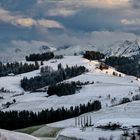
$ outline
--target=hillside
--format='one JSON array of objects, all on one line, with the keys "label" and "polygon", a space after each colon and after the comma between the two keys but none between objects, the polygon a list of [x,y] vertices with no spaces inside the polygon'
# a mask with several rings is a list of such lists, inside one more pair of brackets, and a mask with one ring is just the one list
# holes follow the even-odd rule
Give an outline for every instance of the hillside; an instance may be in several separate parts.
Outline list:
[{"label": "hillside", "polygon": [[[106,109],[102,109],[99,111],[95,112],[91,112],[80,116],[79,118],[82,118],[91,116],[92,124],[95,126],[85,128],[85,130],[82,130],[82,128],[78,126],[79,127],[75,126],[75,118],[47,125],[48,127],[59,128],[64,128],[60,133],[58,137],[58,139],[62,137],[63,136],[74,138],[79,138],[86,140],[92,140],[94,136],[94,140],[98,140],[100,138],[105,138],[109,139],[111,137],[116,140],[120,139],[121,135],[123,134],[125,130],[129,130],[131,132],[136,132],[136,129],[139,125],[140,127],[140,118],[139,120],[140,111],[139,109],[140,101],[135,101],[137,102],[133,102],[122,105],[117,106],[108,108]],[[122,128],[123,129],[116,129],[112,130],[108,129],[106,129],[108,130],[96,128],[99,126],[104,126],[110,123],[117,123],[121,124]],[[45,130],[45,127],[42,127],[42,129],[44,128]],[[131,127],[135,126],[134,127],[134,128]]]},{"label": "hillside", "polygon": [[16,132],[12,132],[5,130],[0,129],[0,140],[41,140],[38,138],[36,138],[30,135],[25,134]]},{"label": "hillside", "polygon": [[[80,116],[78,118],[91,117],[92,122],[91,120],[93,126],[89,127],[85,127],[83,130],[81,126],[76,126],[75,123],[76,118],[74,118],[58,122],[41,126],[40,126],[31,133],[30,134],[34,136],[40,136],[40,137],[44,136],[49,137],[49,136],[54,137],[56,137],[57,134],[57,139],[60,140],[64,138],[71,138],[87,140],[92,140],[94,136],[94,140],[98,140],[100,138],[105,138],[110,139],[110,137],[113,137],[113,139],[117,140],[121,138],[125,131],[125,130],[131,132],[136,132],[138,126],[139,129],[140,123],[140,118],[139,120],[140,111],[139,109],[140,101],[134,101],[136,102],[132,102],[125,104],[113,107],[111,107],[104,109],[99,110],[101,111],[87,113]],[[110,123],[118,123],[121,125],[121,129],[113,129],[115,130],[107,129],[106,130],[104,129],[98,128],[96,127],[108,125]],[[29,132],[31,128],[27,128],[25,129],[17,130],[20,132],[27,133]]]},{"label": "hillside", "polygon": [[[0,93],[0,96],[3,96],[4,99],[1,99],[0,105],[1,103],[1,108],[3,111],[14,110],[23,110],[40,111],[43,109],[49,108],[53,107],[55,109],[61,107],[68,107],[78,105],[81,103],[86,103],[93,100],[101,100],[104,108],[105,107],[107,103],[109,107],[111,103],[107,98],[107,97],[110,93],[111,98],[117,97],[116,102],[117,103],[122,97],[127,97],[129,93],[133,92],[134,95],[139,93],[138,92],[139,86],[139,81],[137,81],[135,77],[127,76],[126,77],[123,73],[121,77],[113,76],[112,74],[115,70],[112,68],[108,69],[110,70],[102,71],[96,68],[99,62],[93,61],[89,62],[88,60],[84,59],[80,56],[65,56],[65,58],[57,61],[56,63],[52,63],[52,60],[45,62],[44,65],[52,66],[55,70],[57,68],[57,64],[61,63],[64,67],[68,64],[70,66],[78,65],[82,65],[89,69],[89,72],[66,81],[78,81],[84,82],[88,81],[93,82],[93,80],[95,84],[91,85],[85,85],[80,91],[73,95],[58,97],[54,95],[55,96],[46,97],[48,93],[44,92],[37,92],[33,93],[25,92],[22,96],[23,90],[20,86],[20,81],[23,77],[27,77],[29,78],[34,76],[39,75],[39,70],[34,71],[32,72],[14,76],[1,77],[0,80],[0,88],[3,88],[7,90],[10,90],[11,92],[6,94],[4,93]],[[16,103],[4,109],[2,106],[2,104],[5,104],[7,102],[12,102],[13,99],[15,99]]]},{"label": "hillside", "polygon": [[[62,107],[70,109],[71,106],[78,106],[81,104],[86,104],[93,101],[97,100],[101,101],[102,108],[99,112],[88,113],[82,116],[91,116],[92,123],[96,126],[104,124],[108,124],[110,122],[119,122],[124,126],[131,127],[137,124],[139,127],[139,119],[138,117],[140,112],[138,107],[139,105],[139,101],[134,101],[135,95],[139,95],[139,89],[140,83],[138,78],[131,76],[126,75],[117,71],[113,68],[109,66],[109,69],[104,70],[100,70],[99,67],[100,63],[97,61],[90,61],[86,59],[82,58],[82,56],[64,56],[64,58],[55,60],[43,61],[44,65],[39,67],[51,66],[55,71],[57,68],[57,66],[60,62],[64,68],[66,65],[73,66],[77,65],[80,66],[85,66],[89,71],[76,77],[67,80],[62,82],[78,81],[83,82],[93,82],[93,84],[84,85],[80,90],[76,92],[76,94],[64,96],[59,97],[55,95],[47,97],[47,92],[40,91],[45,89],[46,87],[42,88],[39,92],[26,92],[21,88],[20,84],[20,80],[27,76],[29,78],[40,75],[40,70],[36,70],[31,72],[13,76],[0,77],[0,89],[3,89],[4,89],[4,92],[1,90],[0,95],[1,99],[0,100],[1,111],[11,111],[13,110],[18,111],[22,111],[26,110],[36,112],[41,112],[42,110],[49,109],[53,108],[55,110]],[[64,137],[74,137],[83,138],[86,140],[92,139],[93,135],[109,137],[111,133],[116,139],[124,132],[121,130],[111,132],[109,129],[105,132],[95,127],[91,127],[87,128],[85,132],[81,131],[81,127],[75,127],[75,119],[70,119],[59,122],[47,125],[47,128],[43,126],[45,128],[40,127],[35,130],[36,132],[33,131],[31,134],[38,137],[49,137],[53,132],[53,137],[57,135],[59,131],[63,129],[58,137],[60,140]],[[119,105],[123,98],[128,98],[132,102],[125,104]],[[45,132],[42,130],[48,130],[47,134],[42,133],[39,131]],[[7,107],[4,105],[9,102],[12,103]],[[25,133],[29,132],[27,127],[27,131],[22,131]],[[32,63],[31,61],[27,63]],[[94,133],[92,132],[94,128]],[[117,73],[114,75],[113,73]],[[102,133],[102,135],[98,134]]]}]

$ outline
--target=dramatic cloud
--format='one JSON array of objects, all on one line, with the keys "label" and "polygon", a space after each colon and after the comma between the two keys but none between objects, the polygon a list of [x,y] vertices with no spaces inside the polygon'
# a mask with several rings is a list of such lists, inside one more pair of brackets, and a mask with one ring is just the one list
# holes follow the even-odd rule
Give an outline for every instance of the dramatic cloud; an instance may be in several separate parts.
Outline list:
[{"label": "dramatic cloud", "polygon": [[104,8],[102,7],[106,8],[110,8],[121,7],[125,7],[129,5],[129,1],[131,0],[79,0],[81,1],[77,0],[69,0],[71,1],[67,0],[60,0],[58,3],[58,4],[63,5],[72,5],[78,7],[76,6],[93,7]]},{"label": "dramatic cloud", "polygon": [[130,20],[126,19],[122,19],[121,22],[122,23],[126,25],[140,25],[140,19],[134,19]]},{"label": "dramatic cloud", "polygon": [[82,1],[83,4],[90,6],[105,7],[109,8],[110,7],[111,8],[116,7],[120,6],[118,7],[122,6],[121,7],[129,5],[128,4],[128,0],[89,0],[85,1]]},{"label": "dramatic cloud", "polygon": [[132,40],[132,41],[138,38],[135,34],[131,33],[126,33],[117,31],[113,32],[105,31],[92,31],[94,32],[86,33],[69,34],[64,33],[59,35],[52,34],[49,36],[51,36],[50,40],[47,41],[52,42],[54,42],[52,43],[56,46],[73,45],[79,45],[81,46],[90,45],[98,47],[100,50],[103,49],[104,46],[107,46],[112,44],[117,41]]},{"label": "dramatic cloud", "polygon": [[[32,40],[36,41],[35,40],[43,42],[49,41],[55,43],[55,45],[59,44],[60,47],[63,44],[84,44],[92,42],[96,35],[100,40],[104,37],[98,36],[99,32],[100,32],[106,36],[108,36],[109,32],[113,33],[120,32],[119,36],[123,39],[125,35],[124,36],[123,32],[131,33],[136,35],[140,35],[140,0],[0,0],[0,44],[1,46],[9,41],[10,43],[6,46],[18,46],[18,44],[28,45],[24,43],[24,41],[29,43],[33,45]],[[21,40],[22,42],[13,43],[11,40]],[[111,35],[104,40],[108,41]]]},{"label": "dramatic cloud", "polygon": [[15,17],[11,15],[10,16],[10,12],[1,8],[0,11],[0,20],[6,22],[10,22],[16,19],[15,18]]},{"label": "dramatic cloud", "polygon": [[63,26],[58,22],[54,20],[44,19],[36,19],[38,20],[30,18],[19,15],[14,15],[14,16],[8,11],[1,8],[0,11],[0,21],[7,22],[5,23],[10,23],[14,25],[19,25],[24,27],[39,26],[45,27],[48,28],[63,28]]},{"label": "dramatic cloud", "polygon": [[38,47],[44,45],[49,45],[49,43],[44,41],[39,41],[33,40],[29,41],[17,40],[12,40],[11,43],[12,44],[16,47],[22,48],[27,47],[25,48]]},{"label": "dramatic cloud", "polygon": [[28,27],[32,26],[36,24],[36,21],[30,18],[16,18],[18,19],[14,20],[14,23],[18,25],[25,26],[23,27]]},{"label": "dramatic cloud", "polygon": [[56,21],[52,20],[44,19],[40,20],[37,20],[36,23],[38,25],[49,28],[64,28],[61,24]]}]

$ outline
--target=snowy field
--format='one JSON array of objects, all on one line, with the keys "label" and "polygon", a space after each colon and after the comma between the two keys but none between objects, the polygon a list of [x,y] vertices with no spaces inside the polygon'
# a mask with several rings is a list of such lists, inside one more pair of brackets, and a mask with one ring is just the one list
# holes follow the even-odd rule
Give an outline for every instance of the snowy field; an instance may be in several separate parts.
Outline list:
[{"label": "snowy field", "polygon": [[[110,130],[105,131],[96,127],[104,126],[110,122],[113,123],[119,123],[123,128],[127,127],[132,128],[130,127],[140,126],[140,111],[139,107],[140,105],[140,101],[134,101],[121,105],[117,105],[124,96],[132,100],[132,97],[140,94],[140,81],[135,77],[131,76],[127,76],[124,74],[118,72],[113,68],[110,67],[108,70],[104,70],[102,71],[98,69],[99,62],[95,61],[89,61],[85,59],[80,56],[65,56],[64,59],[56,60],[58,61],[52,60],[44,62],[44,66],[51,66],[55,71],[57,68],[57,64],[61,63],[63,67],[69,66],[80,65],[85,66],[89,71],[89,72],[73,78],[66,80],[69,81],[75,81],[88,82],[86,81],[94,82],[94,84],[85,85],[82,89],[75,94],[66,96],[59,97],[55,95],[53,96],[47,97],[47,92],[34,92],[36,93],[25,92],[20,86],[20,80],[25,77],[30,78],[39,75],[39,70],[23,74],[12,76],[0,77],[0,87],[10,91],[6,93],[0,93],[0,96],[4,96],[4,99],[0,99],[0,107],[2,111],[19,110],[27,110],[36,112],[49,108],[53,107],[55,109],[62,107],[68,108],[71,106],[75,106],[81,104],[88,103],[89,101],[100,100],[102,104],[102,110],[85,114],[79,117],[90,116],[92,121],[93,127],[86,128],[83,132],[80,127],[75,127],[75,118],[70,119],[46,125],[33,132],[32,135],[39,137],[43,137],[41,139],[49,139],[44,137],[54,134],[55,135],[59,132],[58,139],[60,135],[61,136],[71,137],[82,138],[86,140],[95,140],[100,138],[98,137],[103,137],[108,138],[113,137],[114,140],[118,140],[123,133],[124,132],[120,129],[114,131]],[[12,102],[15,98],[16,103],[12,104],[9,108],[3,108],[2,104],[4,104],[8,102]],[[121,75],[121,77],[112,75],[113,71]],[[6,133],[6,131],[1,130],[1,132]],[[112,99],[114,100],[112,103]]]},{"label": "snowy field", "polygon": [[[113,107],[110,107],[105,109],[101,109],[100,111],[88,113],[81,115],[80,118],[86,116],[91,116],[92,120],[92,123],[94,126],[86,128],[83,132],[80,127],[75,127],[75,118],[62,121],[50,124],[48,124],[48,126],[53,127],[62,127],[65,129],[59,134],[61,135],[69,137],[75,137],[80,139],[89,140],[97,140],[102,137],[107,138],[113,137],[113,140],[119,140],[124,131],[122,130],[124,128],[129,128],[132,133],[136,129],[131,127],[139,127],[140,125],[140,120],[139,115],[140,117],[140,111],[139,107],[140,105],[140,101],[134,101],[136,102],[131,102],[126,104]],[[110,123],[119,123],[121,126],[122,129],[121,129],[113,130],[107,130],[96,128],[100,126],[105,126]]]},{"label": "snowy field", "polygon": [[[39,92],[33,93],[25,92],[23,90],[20,86],[20,80],[24,78],[22,77],[27,77],[29,78],[34,76],[39,75],[39,70],[15,76],[0,77],[0,88],[4,87],[6,90],[10,90],[12,92],[10,93],[0,93],[0,96],[4,96],[4,99],[0,99],[0,103],[1,109],[4,111],[15,110],[30,110],[36,112],[41,111],[41,110],[53,107],[55,109],[59,108],[64,106],[65,107],[69,108],[71,106],[75,106],[81,104],[87,103],[90,101],[98,100],[102,101],[102,104],[103,108],[112,105],[110,100],[116,97],[114,104],[115,104],[119,103],[120,99],[121,99],[128,96],[131,100],[132,96],[134,95],[139,93],[139,87],[140,83],[136,78],[136,77],[122,75],[121,77],[114,76],[112,75],[113,71],[116,71],[112,68],[108,68],[110,69],[105,71],[101,71],[98,69],[96,69],[98,62],[96,61],[91,61],[91,62],[85,59],[84,59],[80,56],[65,56],[64,59],[59,60],[58,59],[56,63],[52,63],[53,60],[48,61],[43,63],[45,67],[47,65],[53,67],[53,69],[57,69],[57,65],[60,63],[65,67],[67,63],[70,66],[78,65],[82,65],[89,69],[89,72],[73,78],[66,81],[78,81],[84,82],[88,81],[93,82],[94,80],[94,84],[83,86],[83,87],[80,91],[73,95],[59,97],[55,96],[47,97],[47,93],[45,92]],[[12,100],[15,99],[16,103],[5,109],[2,108],[2,104],[3,104],[14,101]],[[14,96],[23,93],[25,94],[18,96]],[[111,99],[107,98],[109,94]],[[131,95],[130,93],[134,93]]]},{"label": "snowy field", "polygon": [[[33,132],[32,135],[37,136],[42,136],[46,135],[47,136],[51,134],[56,132],[56,135],[58,132],[58,137],[57,135],[58,140],[62,137],[60,136],[64,136],[72,138],[76,138],[86,140],[97,140],[100,138],[106,138],[108,139],[113,138],[113,140],[120,140],[121,137],[124,132],[124,130],[128,129],[130,133],[136,132],[136,127],[139,127],[140,125],[140,120],[139,115],[140,117],[140,111],[139,107],[140,105],[140,101],[134,101],[136,102],[132,102],[125,104],[124,104],[117,106],[105,108],[100,110],[101,111],[87,113],[80,116],[79,117],[79,118],[83,118],[89,116],[91,116],[91,122],[93,126],[92,127],[88,127],[83,130],[82,130],[80,126],[75,126],[75,118],[70,119],[54,123],[45,125],[38,129]],[[121,126],[121,128],[115,130],[97,128],[100,126],[105,126],[110,123],[119,123]],[[30,128],[27,128],[26,131],[29,131]],[[21,133],[23,131],[22,129]]]}]

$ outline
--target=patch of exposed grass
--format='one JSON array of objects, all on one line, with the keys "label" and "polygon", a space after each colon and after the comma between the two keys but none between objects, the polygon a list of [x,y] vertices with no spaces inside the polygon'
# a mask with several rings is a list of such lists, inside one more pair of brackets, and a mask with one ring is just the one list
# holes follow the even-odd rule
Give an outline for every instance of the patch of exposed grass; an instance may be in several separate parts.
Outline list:
[{"label": "patch of exposed grass", "polygon": [[56,137],[59,131],[63,129],[59,128],[56,128],[45,126],[41,128],[36,131],[33,132],[32,135],[38,137]]},{"label": "patch of exposed grass", "polygon": [[22,129],[14,130],[17,132],[26,133],[27,134],[31,134],[35,131],[36,131],[44,126],[45,125],[38,125],[40,126],[35,126]]}]

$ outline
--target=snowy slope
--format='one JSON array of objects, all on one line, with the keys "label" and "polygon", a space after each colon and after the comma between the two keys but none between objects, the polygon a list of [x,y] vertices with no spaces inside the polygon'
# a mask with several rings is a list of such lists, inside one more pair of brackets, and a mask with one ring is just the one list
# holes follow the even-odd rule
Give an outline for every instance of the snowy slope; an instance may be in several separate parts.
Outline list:
[{"label": "snowy slope", "polygon": [[[113,137],[113,139],[118,140],[119,140],[121,136],[124,132],[122,129],[110,130],[106,130],[97,128],[97,127],[102,125],[103,126],[111,122],[112,123],[118,123],[122,125],[122,128],[128,128],[128,129],[131,133],[136,130],[136,126],[140,127],[140,120],[139,115],[140,117],[140,111],[139,107],[140,105],[140,101],[134,101],[136,102],[132,102],[125,104],[121,105],[107,108],[101,109],[100,111],[87,113],[80,116],[79,117],[79,118],[83,118],[89,116],[91,116],[92,124],[95,126],[89,127],[88,127],[83,130],[79,126],[75,126],[75,118],[70,119],[50,124],[44,125],[40,128],[31,134],[34,135],[39,135],[43,134],[47,132],[49,135],[49,131],[58,130],[59,130],[58,137],[57,135],[58,140],[61,140],[61,138],[69,137],[82,139],[87,140],[94,140],[92,139],[97,140],[102,137],[107,138]],[[135,128],[132,128],[133,125]],[[28,128],[25,129],[28,130]]]},{"label": "snowy slope", "polygon": [[39,138],[35,138],[35,137],[29,135],[16,132],[9,131],[0,129],[0,140],[41,140]]},{"label": "snowy slope", "polygon": [[[129,102],[129,103],[116,106],[102,109],[100,111],[87,113],[80,116],[91,116],[92,118],[92,124],[96,125],[94,126],[96,127],[100,125],[101,124],[106,124],[110,122],[119,122],[124,126],[134,126],[139,125],[140,127],[140,117],[139,119],[140,111],[139,107],[140,105],[140,101],[136,101],[132,102]],[[50,124],[48,124],[48,126],[55,127],[71,127],[75,126],[75,118],[71,118],[73,119],[70,119],[54,123]]]},{"label": "snowy slope", "polygon": [[122,56],[131,57],[131,56],[140,54],[140,48],[139,41],[137,40],[131,40],[133,41],[127,40],[123,40],[125,41],[119,41],[113,42],[113,43],[106,46],[103,47],[105,48],[100,49],[95,45],[89,45],[81,46],[79,45],[75,46],[71,46],[64,48],[60,48],[54,52],[57,54],[70,55],[78,54],[82,54],[86,51],[99,51],[103,53],[107,56]]},{"label": "snowy slope", "polygon": [[13,93],[0,93],[0,96],[2,96],[5,98],[2,100],[0,100],[0,105],[4,104],[7,102],[12,102],[13,99],[16,99],[16,103],[12,105],[8,108],[7,109],[3,109],[4,111],[13,110],[27,110],[36,111],[34,112],[40,111],[43,109],[49,108],[53,107],[55,109],[63,106],[68,108],[71,106],[73,106],[89,102],[89,101],[100,100],[102,101],[102,105],[103,107],[110,106],[111,104],[110,100],[106,97],[110,94],[112,98],[116,97],[116,102],[114,103],[118,103],[121,98],[126,97],[133,91],[133,95],[138,94],[139,85],[140,85],[139,81],[137,81],[135,77],[122,75],[122,77],[117,77],[112,75],[113,71],[116,71],[112,68],[108,68],[110,69],[105,71],[100,71],[99,69],[95,69],[99,62],[95,61],[91,61],[91,62],[85,59],[84,59],[80,56],[65,56],[65,58],[57,61],[56,63],[51,63],[53,60],[48,61],[43,63],[45,64],[43,65],[48,65],[54,68],[55,69],[57,68],[57,64],[61,63],[65,67],[67,63],[69,66],[78,65],[82,65],[89,69],[89,72],[68,80],[66,81],[76,81],[80,80],[81,82],[86,81],[93,81],[96,83],[92,85],[87,85],[83,87],[80,91],[73,95],[59,97],[55,96],[47,97],[47,93],[39,93],[41,92],[35,93],[31,93],[25,92],[25,94],[24,95],[12,97],[12,96],[20,93],[24,91],[21,89],[20,84],[20,80],[24,77],[28,77],[28,78],[39,74],[39,70],[28,73],[19,75],[12,77],[6,76],[8,77],[1,77],[0,80],[0,88],[3,87],[10,90],[11,91],[13,91]]},{"label": "snowy slope", "polygon": [[[12,93],[0,93],[0,96],[4,96],[4,99],[0,99],[0,106],[2,111],[17,110],[28,110],[36,112],[49,108],[53,107],[55,109],[62,107],[69,108],[70,106],[74,106],[96,100],[100,100],[103,108],[99,111],[95,112],[90,112],[81,116],[91,116],[92,120],[92,123],[95,127],[88,128],[83,132],[79,127],[75,127],[75,118],[54,123],[46,125],[48,130],[50,126],[51,127],[60,128],[64,128],[64,130],[60,132],[60,136],[76,137],[85,139],[86,140],[92,140],[96,135],[97,140],[100,137],[104,136],[108,138],[113,135],[114,139],[117,140],[123,132],[122,130],[111,131],[109,130],[105,131],[96,128],[95,126],[104,125],[110,122],[118,122],[124,126],[131,126],[140,125],[140,121],[139,117],[140,115],[140,111],[139,107],[140,105],[140,101],[135,101],[122,105],[117,105],[121,99],[124,97],[132,98],[133,95],[140,94],[139,86],[140,88],[140,81],[135,77],[126,75],[116,71],[115,69],[111,67],[107,70],[102,71],[98,69],[99,63],[98,61],[90,61],[86,59],[82,58],[82,56],[65,56],[64,58],[56,61],[52,60],[44,62],[44,66],[50,66],[54,68],[52,69],[57,69],[57,66],[60,62],[64,68],[68,64],[69,66],[80,65],[84,66],[90,71],[66,81],[79,81],[84,82],[88,81],[93,82],[94,80],[94,84],[88,85],[83,86],[83,88],[75,94],[73,95],[59,97],[55,96],[47,97],[47,92],[39,92],[33,93],[25,92],[20,86],[20,80],[24,77],[29,77],[27,78],[33,77],[39,74],[39,70],[23,74],[12,76],[0,77],[0,88],[4,87],[6,90],[10,90]],[[12,105],[8,108],[3,108],[2,104],[13,101],[13,99],[16,99],[16,103]],[[38,130],[35,134],[39,134],[46,131],[46,126]],[[112,75],[113,71],[121,75],[121,77]],[[116,98],[115,102],[112,104],[110,100]],[[0,130],[3,134],[7,132],[3,130]],[[110,99],[107,97],[110,93]],[[112,105],[116,105],[118,106],[111,107]]]},{"label": "snowy slope", "polygon": [[105,52],[107,56],[127,56],[127,57],[140,54],[140,46],[138,40],[133,41],[129,41],[127,40],[125,41],[117,42],[109,46],[109,49]]},{"label": "snowy slope", "polygon": [[[134,101],[136,102],[132,102],[125,104],[100,110],[100,111],[88,113],[80,116],[80,118],[84,116],[91,116],[92,120],[92,124],[95,126],[87,128],[83,131],[78,127],[75,127],[75,118],[63,121],[50,124],[47,125],[51,127],[66,128],[62,131],[61,131],[59,135],[63,135],[63,136],[80,138],[86,140],[92,140],[94,136],[94,140],[98,140],[99,137],[110,138],[110,136],[113,136],[113,139],[118,140],[123,132],[124,131],[120,129],[116,130],[105,130],[97,128],[96,127],[101,125],[103,126],[111,122],[112,123],[118,123],[122,125],[123,127],[127,127],[131,128],[132,126],[140,126],[140,117],[139,119],[140,111],[139,107],[140,105],[140,101]],[[134,130],[135,132],[135,127],[133,130],[133,128],[129,130],[133,132]]]}]

